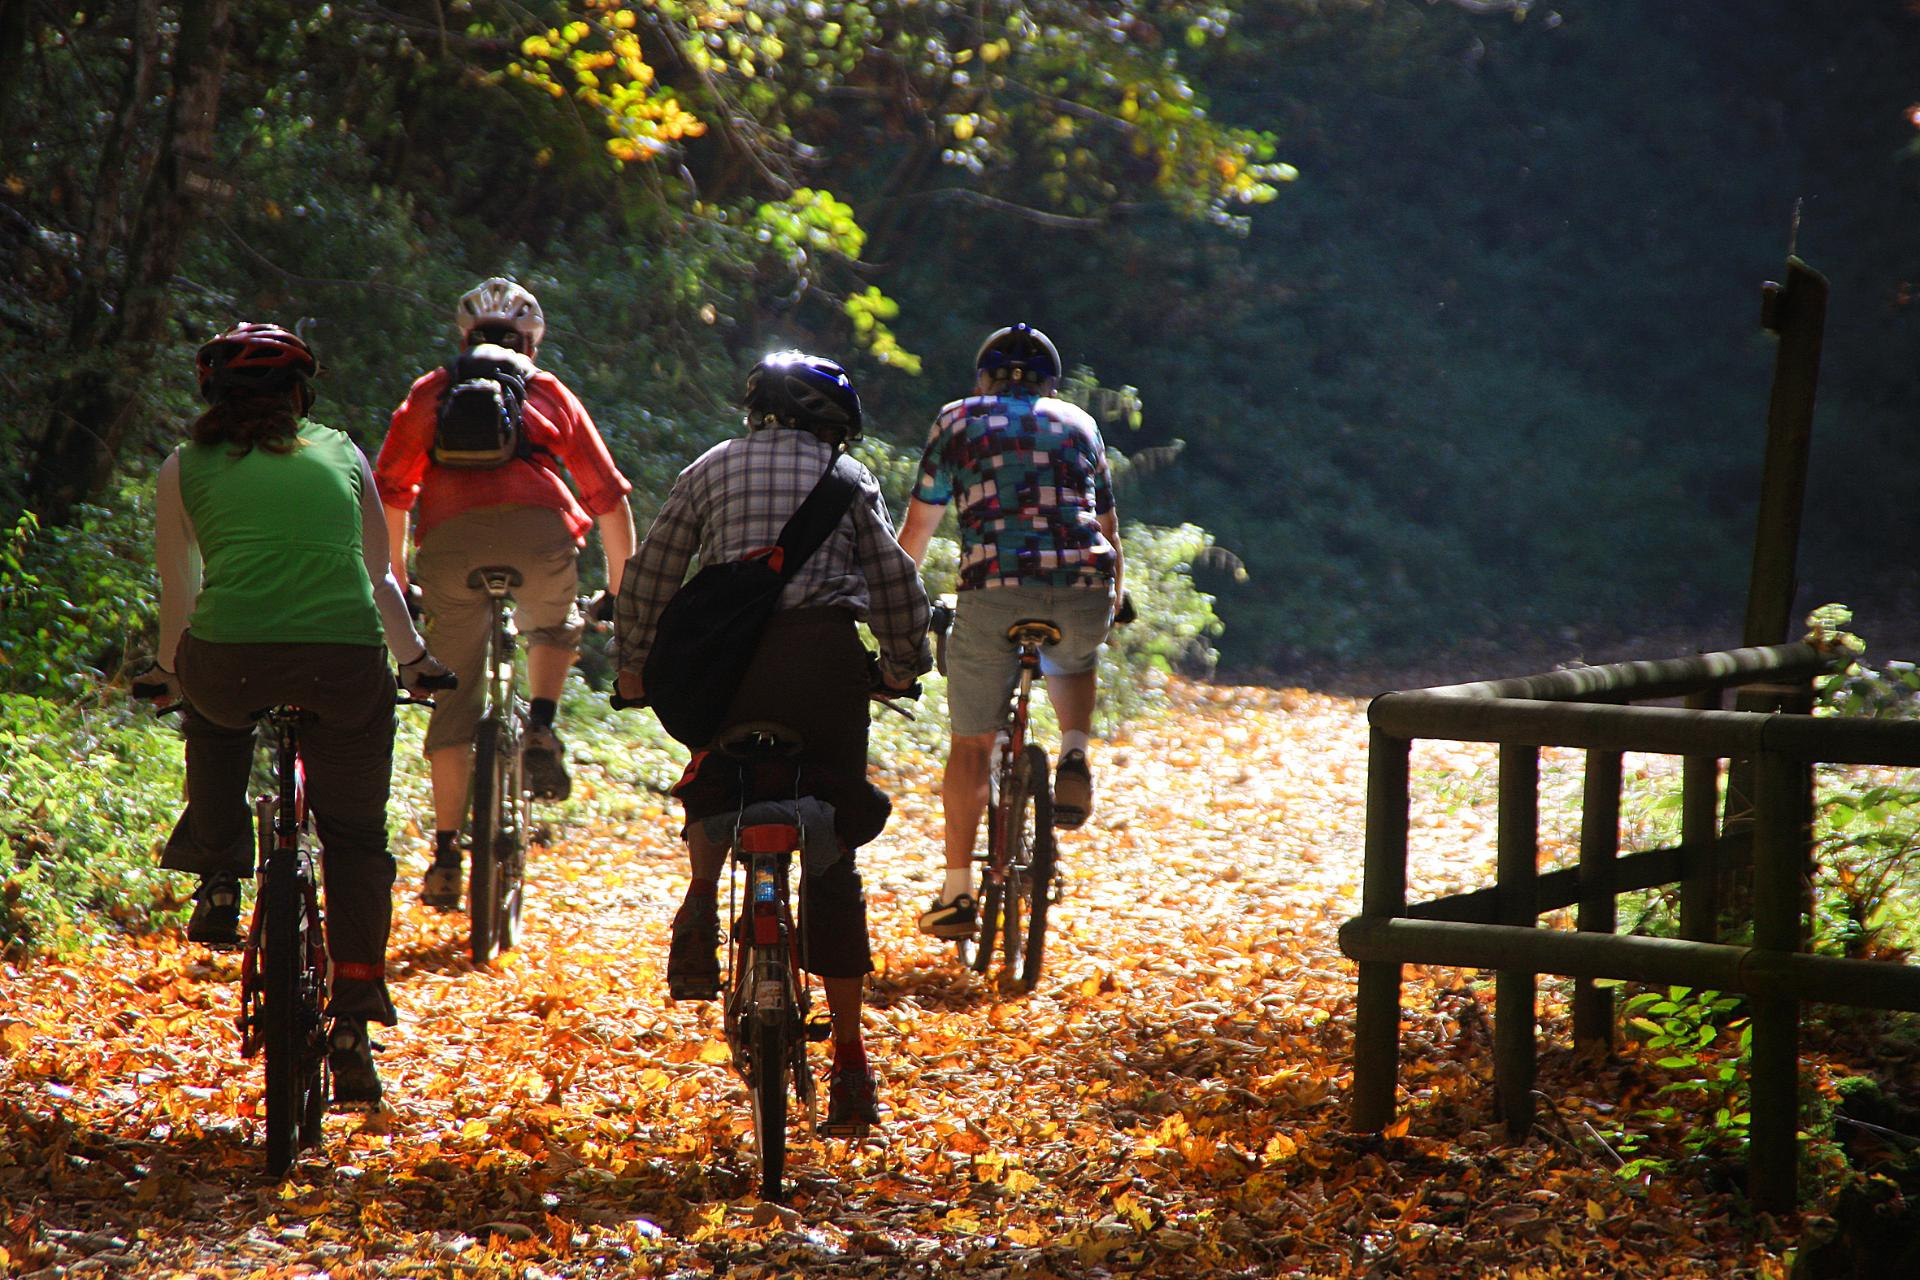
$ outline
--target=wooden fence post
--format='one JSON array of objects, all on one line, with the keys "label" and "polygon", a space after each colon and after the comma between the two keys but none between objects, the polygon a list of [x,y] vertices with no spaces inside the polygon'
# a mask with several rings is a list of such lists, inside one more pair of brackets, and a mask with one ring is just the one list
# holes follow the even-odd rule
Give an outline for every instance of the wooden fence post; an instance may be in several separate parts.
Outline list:
[{"label": "wooden fence post", "polygon": [[[1538,869],[1538,796],[1539,750],[1536,746],[1503,743],[1499,749],[1497,844],[1498,924],[1528,928],[1535,928]],[[1523,1141],[1531,1131],[1534,1113],[1533,1092],[1536,1070],[1536,975],[1533,971],[1502,969],[1496,971],[1495,1022],[1495,1084],[1497,1108],[1511,1141]]]},{"label": "wooden fence post", "polygon": [[[1797,1197],[1798,1065],[1799,1000],[1780,994],[1754,994],[1749,997],[1753,1028],[1750,1071],[1751,1091],[1748,1190],[1755,1207],[1780,1214],[1792,1210]],[[1799,950],[1801,941],[1800,882],[1805,849],[1800,820],[1803,802],[1798,790],[1803,776],[1800,763],[1780,753],[1762,750],[1755,762],[1753,899],[1755,948],[1787,954]]]},{"label": "wooden fence post", "polygon": [[[1362,917],[1397,918],[1405,915],[1409,811],[1410,740],[1390,736],[1376,728],[1370,731]],[[1402,969],[1398,962],[1361,962],[1358,966],[1354,1079],[1351,1121],[1356,1131],[1379,1131],[1392,1122],[1396,1102]]]},{"label": "wooden fence post", "polygon": [[[1613,934],[1617,927],[1616,892],[1611,883],[1613,866],[1618,854],[1623,752],[1596,749],[1588,751],[1584,782],[1579,857],[1581,892],[1576,921],[1579,931]],[[1614,999],[1611,987],[1597,987],[1591,978],[1575,979],[1573,1006],[1573,1034],[1576,1045],[1611,1049],[1614,1030]]]}]

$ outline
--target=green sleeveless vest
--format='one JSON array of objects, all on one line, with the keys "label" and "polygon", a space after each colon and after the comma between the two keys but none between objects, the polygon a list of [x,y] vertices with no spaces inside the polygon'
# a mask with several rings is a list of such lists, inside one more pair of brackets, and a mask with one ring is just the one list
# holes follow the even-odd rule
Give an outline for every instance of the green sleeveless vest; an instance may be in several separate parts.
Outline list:
[{"label": "green sleeveless vest", "polygon": [[300,447],[282,455],[257,447],[236,458],[229,444],[184,444],[178,450],[181,493],[204,562],[203,585],[187,627],[196,639],[217,643],[328,643],[377,646],[384,640],[362,551],[361,472],[355,448],[344,433],[304,420],[299,427]]}]

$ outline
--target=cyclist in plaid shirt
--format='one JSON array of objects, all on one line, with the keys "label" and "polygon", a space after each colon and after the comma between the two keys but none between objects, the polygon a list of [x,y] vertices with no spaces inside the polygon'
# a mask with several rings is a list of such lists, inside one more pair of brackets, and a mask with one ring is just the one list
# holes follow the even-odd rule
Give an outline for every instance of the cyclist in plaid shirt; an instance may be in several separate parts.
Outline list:
[{"label": "cyclist in plaid shirt", "polygon": [[[869,695],[876,691],[856,622],[867,622],[878,644],[878,693],[904,693],[931,664],[926,642],[929,609],[913,560],[899,547],[877,482],[864,467],[857,467],[859,490],[838,526],[788,582],[722,725],[766,719],[792,727],[804,741],[799,774],[835,807],[835,828],[846,854],[826,872],[808,875],[803,913],[807,964],[822,977],[833,1025],[834,1053],[828,1124],[876,1122],[875,1086],[859,1031],[864,976],[872,970],[861,881],[854,867],[854,849],[880,833],[890,805],[866,779]],[[644,698],[642,673],[663,608],[678,590],[696,554],[702,565],[726,563],[769,546],[862,423],[858,396],[841,367],[831,360],[792,351],[771,354],[748,375],[744,398],[748,434],[716,445],[683,470],[623,577],[616,612],[622,697]],[[713,999],[719,986],[717,883],[728,849],[708,836],[700,820],[726,809],[728,793],[705,751],[696,753],[675,792],[686,808],[692,883],[672,926],[667,982],[674,999]]]}]

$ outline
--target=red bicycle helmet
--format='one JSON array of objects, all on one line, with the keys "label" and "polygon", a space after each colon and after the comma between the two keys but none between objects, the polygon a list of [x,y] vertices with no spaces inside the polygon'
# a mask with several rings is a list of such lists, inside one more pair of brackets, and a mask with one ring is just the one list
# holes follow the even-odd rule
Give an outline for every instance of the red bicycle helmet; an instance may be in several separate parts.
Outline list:
[{"label": "red bicycle helmet", "polygon": [[231,392],[273,393],[302,385],[318,372],[318,362],[310,348],[297,334],[274,324],[243,322],[207,341],[197,352],[196,367],[200,392],[209,403]]}]

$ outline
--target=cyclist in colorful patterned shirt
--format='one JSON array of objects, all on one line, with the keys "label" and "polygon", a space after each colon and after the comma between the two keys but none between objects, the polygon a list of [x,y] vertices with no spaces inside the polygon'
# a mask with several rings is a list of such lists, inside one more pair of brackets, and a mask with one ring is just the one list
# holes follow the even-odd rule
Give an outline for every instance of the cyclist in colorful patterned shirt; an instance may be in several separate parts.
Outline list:
[{"label": "cyclist in colorful patterned shirt", "polygon": [[956,505],[961,543],[958,603],[947,654],[951,746],[943,781],[946,877],[941,892],[919,921],[920,931],[942,938],[969,937],[978,926],[972,871],[974,842],[987,802],[992,743],[1018,675],[1018,656],[1004,638],[1009,625],[1026,618],[1045,618],[1062,628],[1063,640],[1042,655],[1048,693],[1063,733],[1053,795],[1056,827],[1082,826],[1093,808],[1088,740],[1097,691],[1096,660],[1121,596],[1123,560],[1104,441],[1088,413],[1051,395],[1062,372],[1058,351],[1044,333],[1022,322],[990,334],[976,357],[976,394],[944,406],[934,424],[900,534],[901,545],[919,564],[948,505]]}]

